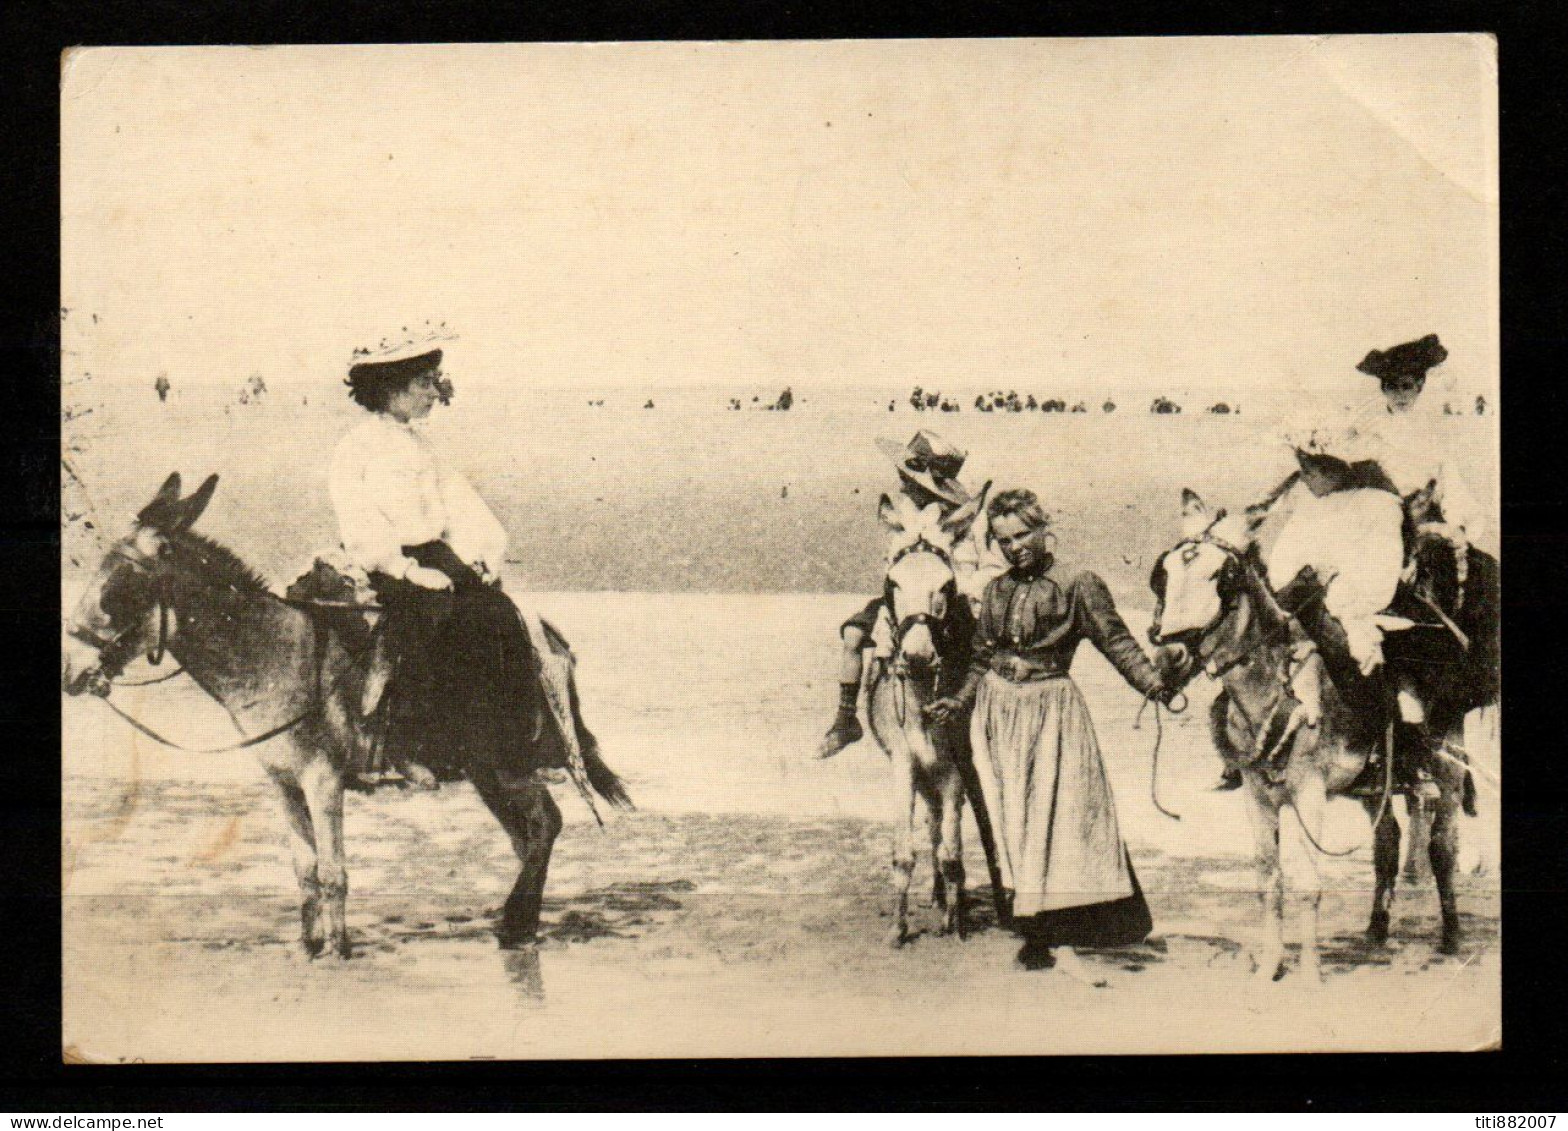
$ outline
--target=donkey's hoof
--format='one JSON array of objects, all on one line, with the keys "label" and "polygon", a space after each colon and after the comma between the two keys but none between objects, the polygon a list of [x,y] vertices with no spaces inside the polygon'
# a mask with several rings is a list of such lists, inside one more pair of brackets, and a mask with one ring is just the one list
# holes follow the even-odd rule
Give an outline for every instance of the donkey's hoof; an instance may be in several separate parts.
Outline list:
[{"label": "donkey's hoof", "polygon": [[1454,956],[1460,953],[1461,936],[1462,932],[1458,915],[1453,913],[1445,913],[1442,918],[1440,941],[1438,947],[1438,953],[1447,956]]},{"label": "donkey's hoof", "polygon": [[897,925],[886,936],[886,943],[891,949],[898,950],[909,940],[909,934],[907,928],[902,925]]},{"label": "donkey's hoof", "polygon": [[1389,921],[1387,915],[1373,917],[1365,933],[1365,940],[1368,945],[1375,948],[1381,948],[1387,945],[1389,933]]}]

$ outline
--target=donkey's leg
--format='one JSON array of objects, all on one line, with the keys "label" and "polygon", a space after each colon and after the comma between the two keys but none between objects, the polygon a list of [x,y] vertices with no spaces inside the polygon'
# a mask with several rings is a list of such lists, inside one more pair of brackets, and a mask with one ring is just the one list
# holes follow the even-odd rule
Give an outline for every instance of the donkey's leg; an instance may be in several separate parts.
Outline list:
[{"label": "donkey's leg", "polygon": [[543,896],[554,845],[564,824],[560,809],[545,784],[535,783],[528,788],[523,803],[527,816],[528,838],[526,849],[520,854],[522,865],[518,879],[504,909],[503,922],[506,938],[519,940],[525,945],[536,938],[541,917]]},{"label": "donkey's leg", "polygon": [[894,897],[894,922],[887,937],[889,945],[899,948],[908,938],[908,913],[909,891],[914,865],[913,830],[915,815],[916,792],[913,780],[912,755],[901,741],[901,748],[892,754],[892,795],[895,807],[892,870]]},{"label": "donkey's leg", "polygon": [[[1442,955],[1459,954],[1461,943],[1461,927],[1457,909],[1454,876],[1458,861],[1458,812],[1464,784],[1464,773],[1451,771],[1439,774],[1439,794],[1430,826],[1428,848],[1431,866],[1439,898],[1441,917],[1441,936],[1438,950]],[[1450,733],[1444,736],[1451,742],[1462,739],[1462,731],[1457,737]]]},{"label": "donkey's leg", "polygon": [[1260,776],[1249,770],[1244,775],[1248,789],[1248,814],[1255,838],[1255,858],[1261,915],[1259,936],[1253,947],[1254,972],[1259,981],[1274,981],[1280,976],[1284,952],[1282,937],[1283,885],[1279,840],[1280,810]]},{"label": "donkey's leg", "polygon": [[942,799],[930,774],[921,770],[916,770],[916,788],[920,793],[920,800],[925,803],[925,830],[931,841],[931,906],[940,911],[947,911],[947,883],[942,876],[941,860],[942,856]]},{"label": "donkey's leg", "polygon": [[1429,844],[1430,861],[1439,897],[1442,924],[1439,953],[1446,955],[1457,955],[1461,947],[1461,929],[1454,884],[1454,874],[1458,857],[1457,799],[1445,790],[1432,823]]},{"label": "donkey's leg", "polygon": [[547,787],[537,781],[518,786],[504,785],[480,773],[474,783],[482,799],[508,835],[521,866],[518,876],[504,906],[496,932],[499,945],[504,949],[519,949],[536,943],[542,907],[543,894],[554,843],[563,825],[562,815]]},{"label": "donkey's leg", "polygon": [[1375,883],[1374,900],[1366,936],[1369,946],[1381,947],[1386,944],[1389,932],[1391,914],[1399,868],[1400,828],[1390,806],[1384,806],[1381,818],[1376,815],[1381,802],[1375,798],[1368,798],[1363,801],[1370,820],[1379,821],[1373,830]]},{"label": "donkey's leg", "polygon": [[268,766],[268,776],[276,789],[287,826],[294,870],[301,890],[301,943],[308,957],[317,957],[325,947],[325,938],[320,915],[321,890],[317,877],[317,848],[315,832],[306,798],[298,783],[283,769]]},{"label": "donkey's leg", "polygon": [[306,765],[301,775],[301,783],[316,833],[317,851],[316,874],[319,881],[324,940],[330,954],[342,958],[349,958],[352,952],[346,925],[347,880],[343,828],[344,785],[342,776],[325,754],[316,753]]},{"label": "donkey's leg", "polygon": [[1404,881],[1412,888],[1423,884],[1429,877],[1429,855],[1431,848],[1431,815],[1422,799],[1415,796],[1407,796],[1406,803],[1408,832],[1404,868]]},{"label": "donkey's leg", "polygon": [[1301,952],[1301,973],[1311,984],[1320,985],[1322,980],[1319,946],[1319,916],[1323,891],[1323,878],[1317,851],[1311,844],[1311,838],[1322,844],[1326,805],[1326,790],[1323,778],[1316,771],[1306,776],[1294,789],[1292,804],[1300,823],[1298,831],[1306,866],[1307,887],[1303,901]]},{"label": "donkey's leg", "polygon": [[934,854],[933,868],[942,876],[947,888],[947,900],[943,934],[953,933],[963,940],[967,934],[965,907],[965,875],[962,855],[961,826],[963,795],[963,784],[955,766],[948,765],[938,785],[940,812],[938,847]]}]

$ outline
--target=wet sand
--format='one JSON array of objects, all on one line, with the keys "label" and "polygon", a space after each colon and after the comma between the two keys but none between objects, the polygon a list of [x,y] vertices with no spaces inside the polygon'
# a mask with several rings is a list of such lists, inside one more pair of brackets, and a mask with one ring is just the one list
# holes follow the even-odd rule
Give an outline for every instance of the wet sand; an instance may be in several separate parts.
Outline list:
[{"label": "wet sand", "polygon": [[[744,598],[555,593],[538,601],[578,648],[588,715],[641,808],[598,829],[569,788],[557,791],[567,818],[546,889],[544,944],[536,953],[503,955],[488,927],[516,872],[507,841],[465,783],[428,794],[388,792],[348,800],[352,961],[307,963],[298,953],[295,890],[280,818],[257,764],[245,755],[187,756],[137,743],[97,703],[66,703],[65,1034],[77,1053],[94,1060],[188,1060],[1214,1051],[1482,1047],[1497,1040],[1500,969],[1494,794],[1482,789],[1482,819],[1465,821],[1461,905],[1468,941],[1460,959],[1436,956],[1436,899],[1430,888],[1400,889],[1390,947],[1372,951],[1359,941],[1370,904],[1368,851],[1324,863],[1329,889],[1322,912],[1326,986],[1313,992],[1293,972],[1278,984],[1254,985],[1244,953],[1258,922],[1243,800],[1204,792],[1217,769],[1203,726],[1206,692],[1164,730],[1159,795],[1183,820],[1162,818],[1148,800],[1152,725],[1132,726],[1137,701],[1096,654],[1081,652],[1074,671],[1094,711],[1123,824],[1157,923],[1149,944],[1085,959],[1114,980],[1104,991],[1010,966],[1016,941],[992,925],[977,840],[966,827],[975,930],[966,942],[937,936],[934,910],[916,912],[917,939],[897,952],[886,946],[889,839],[886,759],[868,741],[823,764],[808,757],[832,704],[833,630],[851,596]],[[177,684],[143,690],[130,705],[192,742],[220,738],[226,725],[213,707]],[[1364,842],[1367,822],[1357,804],[1334,802],[1327,835],[1335,846]],[[1286,843],[1287,874],[1300,872],[1299,844]],[[920,862],[914,891],[929,892],[929,861]]]}]

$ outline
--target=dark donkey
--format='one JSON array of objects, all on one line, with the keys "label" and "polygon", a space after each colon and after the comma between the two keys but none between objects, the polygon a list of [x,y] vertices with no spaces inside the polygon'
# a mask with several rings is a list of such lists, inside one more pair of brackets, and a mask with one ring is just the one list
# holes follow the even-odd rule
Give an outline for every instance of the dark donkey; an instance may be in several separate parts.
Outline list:
[{"label": "dark donkey", "polygon": [[[63,681],[66,693],[110,695],[114,678],[139,651],[161,661],[165,647],[191,678],[226,710],[244,739],[225,749],[253,748],[283,802],[302,899],[303,946],[310,956],[351,954],[345,919],[347,884],[343,838],[344,779],[367,748],[359,711],[364,678],[363,657],[319,611],[307,611],[278,598],[232,552],[191,530],[213,495],[218,478],[212,475],[189,498],[182,498],[176,473],[139,514],[131,532],[109,549],[68,624]],[[536,936],[550,855],[562,824],[560,810],[534,770],[564,764],[566,741],[547,719],[499,750],[456,751],[458,765],[511,839],[522,867],[496,930],[503,948],[527,946]],[[619,779],[601,760],[593,737],[576,716],[575,687],[571,689],[573,724],[589,784],[612,805],[630,805]],[[547,632],[552,661],[571,663],[564,640]]]}]

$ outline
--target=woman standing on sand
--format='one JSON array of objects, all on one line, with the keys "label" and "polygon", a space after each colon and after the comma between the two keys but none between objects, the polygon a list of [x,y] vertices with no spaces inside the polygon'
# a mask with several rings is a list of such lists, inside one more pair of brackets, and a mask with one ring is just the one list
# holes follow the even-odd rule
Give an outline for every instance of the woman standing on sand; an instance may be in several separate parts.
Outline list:
[{"label": "woman standing on sand", "polygon": [[1180,687],[1147,660],[1117,611],[1106,584],[1095,574],[1060,568],[1049,549],[1048,521],[1034,492],[1009,489],[989,504],[990,535],[1012,568],[985,588],[970,675],[958,695],[931,703],[927,713],[942,720],[973,704],[971,740],[993,818],[999,822],[1003,876],[1013,891],[1014,929],[1026,940],[1016,959],[1026,970],[1054,967],[1082,981],[1105,985],[1085,972],[1073,948],[1126,946],[1144,939],[1153,924],[1119,829],[1115,807],[1086,703],[1068,673],[1079,642],[1088,639],[1142,695],[1168,703]]}]

